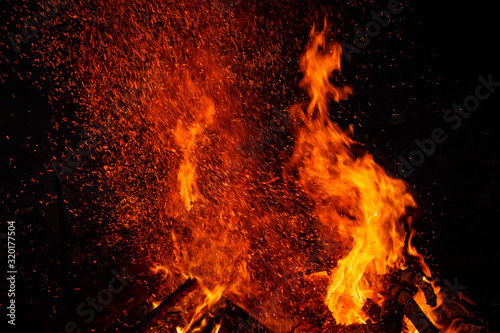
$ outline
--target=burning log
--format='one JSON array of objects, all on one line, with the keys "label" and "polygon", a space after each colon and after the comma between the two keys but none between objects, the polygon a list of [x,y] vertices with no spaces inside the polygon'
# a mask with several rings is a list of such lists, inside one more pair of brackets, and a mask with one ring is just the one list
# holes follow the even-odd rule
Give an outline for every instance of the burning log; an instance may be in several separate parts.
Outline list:
[{"label": "burning log", "polygon": [[225,312],[229,317],[235,321],[237,332],[262,333],[272,333],[268,328],[261,323],[253,316],[247,312],[242,308],[229,300],[226,299],[225,304],[226,305]]},{"label": "burning log", "polygon": [[486,331],[485,327],[472,324],[466,322],[462,320],[456,320],[458,321],[454,321],[450,327],[452,327],[453,331],[453,332],[460,333],[482,333],[486,332]]},{"label": "burning log", "polygon": [[434,333],[439,332],[412,297],[418,288],[424,293],[427,304],[435,307],[437,298],[429,281],[423,274],[414,269],[408,269],[403,271],[399,271],[381,277],[382,289],[387,291],[387,298],[381,310],[374,302],[368,299],[363,309],[375,324],[379,321],[383,331],[387,333],[398,332],[402,331],[403,316],[405,316],[410,320],[420,333]]},{"label": "burning log", "polygon": [[[431,279],[414,268],[409,269],[382,276],[378,279],[382,283],[380,287],[387,292],[386,299],[379,317],[377,315],[380,311],[377,304],[368,299],[363,308],[364,312],[369,316],[374,323],[368,323],[372,330],[376,330],[377,319],[384,333],[401,332],[401,324],[403,315],[408,318],[420,333],[430,333],[439,331],[422,310],[413,297],[418,288],[425,297],[427,305],[434,308],[437,304],[437,297],[431,284]],[[450,287],[447,294],[440,294],[445,300],[438,309],[434,310],[434,314],[440,313],[444,315],[436,325],[441,325],[440,329],[445,326],[449,331],[459,333],[478,333],[486,331],[484,323],[476,319],[474,313],[468,310],[466,305],[474,303],[464,295]],[[468,304],[460,301],[466,300]]]},{"label": "burning log", "polygon": [[381,312],[382,310],[380,306],[371,299],[367,299],[363,307],[363,311],[371,318],[367,320],[367,324],[371,332],[380,332],[382,331],[381,322]]},{"label": "burning log", "polygon": [[409,290],[404,287],[400,285],[394,285],[390,291],[391,299],[395,300],[402,309],[404,314],[413,324],[417,330],[421,333],[437,333],[438,331],[436,327],[432,323],[423,312],[413,298],[412,294]]},{"label": "burning log", "polygon": [[228,332],[255,333],[272,333],[272,331],[264,325],[256,318],[250,314],[238,305],[223,297],[212,310],[204,316],[198,319],[196,323],[191,327],[188,333],[193,333],[202,331],[207,332],[211,332],[215,328],[217,324],[224,323],[222,327]]},{"label": "burning log", "polygon": [[176,305],[181,299],[194,290],[198,288],[199,285],[196,279],[189,278],[170,295],[155,309],[151,312],[132,329],[130,333],[143,333],[148,331],[152,327],[167,313],[169,309]]},{"label": "burning log", "polygon": [[397,301],[402,307],[404,312],[407,317],[414,325],[420,333],[437,333],[438,331],[432,323],[422,311],[418,305],[414,300],[410,292],[406,290],[402,290],[397,297]]},{"label": "burning log", "polygon": [[363,311],[369,316],[372,321],[379,321],[381,313],[381,309],[380,306],[371,299],[367,299],[363,307]]},{"label": "burning log", "polygon": [[435,294],[431,284],[429,283],[430,279],[419,272],[413,269],[409,269],[404,271],[400,271],[392,276],[400,283],[408,285],[412,285],[418,287],[423,293],[426,299],[426,303],[432,307],[435,307],[437,302],[437,297]]}]

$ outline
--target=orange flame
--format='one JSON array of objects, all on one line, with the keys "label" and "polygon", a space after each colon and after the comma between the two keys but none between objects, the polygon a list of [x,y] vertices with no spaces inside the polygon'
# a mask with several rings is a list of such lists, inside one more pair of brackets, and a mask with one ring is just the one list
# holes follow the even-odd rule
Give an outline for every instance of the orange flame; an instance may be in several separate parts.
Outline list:
[{"label": "orange flame", "polygon": [[402,181],[390,178],[368,153],[356,158],[350,149],[354,142],[335,124],[329,119],[328,104],[329,97],[337,101],[346,98],[353,91],[348,87],[337,87],[328,82],[332,71],[340,71],[341,48],[339,44],[326,44],[325,31],[315,32],[313,27],[310,34],[311,39],[300,62],[304,77],[300,84],[309,92],[310,100],[306,115],[302,114],[300,108],[294,108],[304,123],[298,134],[292,163],[300,170],[300,183],[303,189],[315,202],[315,213],[325,228],[335,231],[342,243],[350,244],[350,252],[338,262],[337,266],[333,271],[325,301],[337,322],[343,324],[364,323],[367,317],[362,310],[363,305],[368,297],[380,304],[382,300],[369,279],[370,274],[385,274],[394,270],[404,268],[405,229],[401,221],[407,206],[415,206],[415,202]]},{"label": "orange flame", "polygon": [[[221,298],[225,289],[224,287],[219,285],[215,287],[213,291],[206,288],[203,290],[206,297],[202,304],[196,308],[195,313],[190,322],[185,328],[176,327],[177,333],[184,333],[188,332],[195,322],[205,313],[210,311],[210,310]],[[207,321],[205,317],[202,321],[201,326],[195,331],[203,331],[202,329],[207,325]],[[219,329],[216,327],[217,328],[214,329],[217,333]]]},{"label": "orange flame", "polygon": [[[329,309],[337,322],[342,324],[361,323],[367,319],[361,308],[368,297],[380,304],[383,300],[373,281],[373,276],[404,268],[405,231],[402,222],[406,207],[416,205],[403,182],[389,177],[370,155],[356,156],[351,147],[357,143],[330,120],[328,101],[340,102],[352,94],[352,87],[331,84],[332,73],[341,71],[341,47],[336,43],[326,43],[326,31],[310,31],[310,40],[299,62],[304,76],[300,85],[311,97],[306,108],[297,103],[288,110],[297,122],[293,153],[278,152],[279,157],[256,153],[254,159],[246,158],[238,147],[259,129],[253,120],[268,114],[260,94],[264,86],[259,80],[264,62],[258,59],[259,66],[245,65],[245,48],[239,48],[240,34],[224,34],[222,30],[233,26],[207,16],[209,2],[188,2],[178,5],[163,1],[133,1],[117,0],[109,4],[103,1],[95,8],[82,7],[79,15],[99,24],[85,25],[80,38],[86,38],[77,70],[87,95],[83,98],[94,122],[110,119],[113,129],[97,152],[101,165],[94,176],[103,183],[102,204],[114,209],[118,226],[137,235],[133,242],[139,258],[152,262],[152,273],[164,272],[166,289],[172,289],[189,274],[201,281],[205,292],[200,304],[177,330],[183,333],[222,297],[233,300],[276,332],[290,331],[297,326],[296,318],[317,322],[311,313]],[[125,117],[116,116],[109,109],[109,100],[121,101],[122,92],[132,90],[133,110]],[[310,252],[316,239],[328,258],[338,259],[329,276]],[[130,89],[143,80],[145,64],[154,72],[169,73],[140,84],[146,89]],[[96,38],[102,30],[109,31],[105,39]],[[273,37],[263,49],[272,49]],[[292,126],[274,122],[288,131]],[[215,187],[214,194],[206,195],[210,187]]]},{"label": "orange flame", "polygon": [[207,98],[204,98],[205,110],[192,125],[186,128],[182,121],[179,120],[175,134],[176,140],[184,153],[184,158],[179,168],[178,179],[180,187],[180,194],[184,203],[186,210],[190,210],[199,194],[199,190],[196,181],[196,167],[197,161],[196,144],[200,139],[199,137],[203,135],[204,128],[212,122],[212,117],[215,111],[213,101]]}]

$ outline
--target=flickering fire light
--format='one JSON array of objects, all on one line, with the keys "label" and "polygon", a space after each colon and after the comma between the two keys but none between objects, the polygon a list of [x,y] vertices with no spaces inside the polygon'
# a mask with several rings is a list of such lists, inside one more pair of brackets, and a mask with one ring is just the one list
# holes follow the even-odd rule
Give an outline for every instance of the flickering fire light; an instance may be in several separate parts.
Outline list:
[{"label": "flickering fire light", "polygon": [[[342,48],[338,43],[326,43],[326,28],[320,32],[313,27],[309,35],[310,40],[299,60],[304,76],[299,85],[309,94],[309,103],[295,103],[288,109],[294,120],[295,141],[293,151],[281,176],[267,175],[272,180],[262,182],[251,189],[249,182],[236,182],[223,187],[216,198],[226,204],[213,207],[208,217],[199,211],[188,214],[194,207],[212,199],[204,196],[199,184],[202,175],[198,161],[201,157],[197,145],[206,139],[216,113],[213,101],[201,93],[190,79],[186,77],[185,86],[198,93],[199,111],[188,121],[178,120],[173,136],[180,152],[175,199],[181,204],[177,209],[178,218],[188,225],[191,234],[183,239],[172,232],[172,240],[176,257],[183,258],[177,263],[175,259],[169,264],[187,275],[194,276],[201,281],[206,298],[195,310],[189,323],[183,328],[177,326],[177,333],[204,330],[209,322],[205,316],[224,297],[244,303],[266,325],[275,331],[290,331],[294,326],[302,332],[310,329],[293,319],[286,311],[301,304],[315,307],[318,312],[326,305],[336,325],[371,324],[375,320],[366,306],[382,308],[390,295],[388,284],[382,284],[384,277],[408,269],[410,260],[418,264],[425,275],[410,278],[407,282],[420,288],[415,304],[410,293],[398,287],[396,297],[402,306],[412,301],[411,311],[418,316],[405,319],[407,330],[430,332],[436,328],[452,332],[450,324],[434,313],[443,304],[439,288],[430,282],[431,273],[423,258],[410,242],[415,234],[406,209],[416,205],[404,182],[387,175],[368,153],[355,153],[352,148],[357,143],[329,119],[329,102],[348,98],[352,91],[349,86],[335,85],[330,81],[332,73],[341,71]],[[254,208],[248,196],[251,191],[265,191],[262,187],[280,179],[284,179],[278,187],[285,195],[279,200],[282,205],[299,205],[295,198],[308,201],[311,227],[323,251],[323,257],[335,257],[327,271],[315,266],[312,274],[304,275],[302,283],[317,291],[312,294],[308,288],[288,294],[290,279],[271,278],[273,273],[281,278],[287,271],[302,272],[308,270],[306,250],[297,245],[296,235],[304,234],[304,226],[301,216],[268,210],[266,203]],[[277,307],[271,297],[266,299],[264,286],[271,280],[281,292]],[[273,269],[265,275],[255,276],[254,269]],[[254,174],[253,165],[248,165],[245,178],[250,180],[249,174]],[[232,162],[236,155],[228,154],[222,165]],[[408,239],[404,224],[412,232]],[[434,305],[434,294],[439,296],[438,303]],[[293,189],[287,189],[286,183],[294,184]],[[275,231],[276,226],[283,229],[280,234]],[[270,264],[263,261],[265,252]],[[257,217],[251,210],[259,211]]]},{"label": "flickering fire light", "polygon": [[[342,59],[351,59],[368,45],[346,48],[335,33],[341,30],[325,19],[319,28],[312,17],[303,32],[306,43],[287,44],[274,38],[275,23],[263,37],[256,15],[248,15],[249,24],[229,20],[248,3],[244,1],[177,4],[166,1],[132,0],[97,0],[93,6],[67,5],[68,19],[84,18],[67,58],[60,55],[63,43],[40,33],[45,50],[40,53],[50,68],[71,64],[71,79],[54,78],[54,85],[73,100],[79,106],[72,117],[63,116],[56,129],[64,123],[80,126],[82,139],[53,145],[65,153],[49,162],[59,182],[75,191],[92,187],[95,193],[86,197],[104,213],[98,225],[109,232],[95,243],[103,248],[125,250],[144,271],[133,274],[135,284],[127,285],[127,291],[138,287],[144,276],[154,277],[155,287],[145,288],[128,299],[141,298],[141,308],[126,326],[134,332],[163,331],[180,333],[211,332],[333,332],[478,333],[485,328],[466,321],[475,316],[466,304],[475,305],[462,291],[438,280],[414,242],[417,235],[413,214],[418,205],[406,182],[390,175],[354,136],[354,126],[343,126],[336,122],[354,93],[354,84],[343,77]],[[383,10],[371,11],[376,18],[360,32],[374,38],[406,7],[391,0]],[[294,46],[298,68],[290,70],[297,81],[284,83],[280,72],[290,60],[279,59],[284,48]],[[174,325],[162,320],[175,312],[181,315]],[[263,68],[277,77],[255,79]],[[19,57],[21,42],[8,36]],[[50,21],[60,25],[65,19],[61,14]],[[84,208],[69,211],[76,217]],[[66,202],[58,192],[61,207]],[[369,33],[375,22],[379,28]],[[72,35],[61,32],[71,42]],[[107,295],[107,289],[97,295]]]}]

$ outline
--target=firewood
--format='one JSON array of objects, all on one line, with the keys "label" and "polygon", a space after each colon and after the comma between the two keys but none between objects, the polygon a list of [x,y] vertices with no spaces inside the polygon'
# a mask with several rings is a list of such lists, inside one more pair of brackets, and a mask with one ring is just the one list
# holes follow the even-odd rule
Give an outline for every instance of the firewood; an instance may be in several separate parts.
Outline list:
[{"label": "firewood", "polygon": [[401,307],[395,299],[390,298],[385,301],[382,307],[380,318],[380,322],[382,327],[382,331],[386,333],[401,333],[402,329],[403,321],[404,314]]},{"label": "firewood", "polygon": [[196,279],[189,278],[170,295],[155,309],[151,312],[132,329],[130,333],[145,333],[158,322],[161,318],[165,316],[169,309],[176,305],[180,300],[194,290],[198,288],[199,285]]},{"label": "firewood", "polygon": [[410,278],[409,276],[409,280],[414,285],[420,289],[424,294],[426,301],[427,304],[432,307],[435,307],[437,303],[437,297],[432,286],[428,281],[430,281],[430,278],[425,276],[419,272],[415,271],[412,272],[408,270],[408,275],[410,272],[413,273]]},{"label": "firewood", "polygon": [[409,286],[414,286],[419,288],[424,294],[427,304],[432,307],[435,307],[437,302],[437,297],[435,294],[431,284],[427,281],[431,281],[431,278],[427,277],[415,269],[410,268],[406,270],[397,272],[391,275],[391,278],[395,280],[395,282]]},{"label": "firewood", "polygon": [[363,310],[370,318],[373,322],[377,322],[380,320],[381,308],[378,304],[373,301],[372,299],[368,298],[363,306]]},{"label": "firewood", "polygon": [[438,331],[436,328],[423,312],[413,298],[411,293],[403,288],[399,287],[395,287],[401,290],[396,291],[397,295],[396,299],[398,303],[402,308],[405,315],[413,324],[420,333],[437,333]]},{"label": "firewood", "polygon": [[461,320],[459,320],[452,323],[453,331],[453,332],[460,333],[482,333],[486,332],[486,331],[485,327],[472,324],[466,322]]}]

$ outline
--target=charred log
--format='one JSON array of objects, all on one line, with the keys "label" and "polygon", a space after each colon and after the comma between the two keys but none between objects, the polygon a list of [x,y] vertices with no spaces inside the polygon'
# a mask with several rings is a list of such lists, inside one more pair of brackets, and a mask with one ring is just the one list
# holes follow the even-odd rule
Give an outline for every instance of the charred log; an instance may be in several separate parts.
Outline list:
[{"label": "charred log", "polygon": [[369,316],[372,321],[376,322],[380,320],[381,311],[381,307],[371,299],[369,298],[368,298],[365,303],[363,307],[363,311]]},{"label": "charred log", "polygon": [[381,312],[380,316],[380,320],[382,331],[386,333],[400,333],[402,330],[403,321],[404,313],[401,307],[397,302],[397,301],[393,299],[389,299],[384,302]]},{"label": "charred log", "polygon": [[398,292],[398,294],[396,298],[397,302],[402,308],[405,315],[413,324],[420,333],[437,333],[438,331],[432,323],[422,311],[418,305],[414,300],[411,293],[404,289],[403,289]]},{"label": "charred log", "polygon": [[400,283],[407,285],[412,285],[418,287],[423,293],[426,299],[426,303],[432,307],[435,307],[437,302],[437,297],[435,294],[431,284],[426,281],[430,281],[430,278],[425,276],[419,272],[414,269],[407,269],[409,270],[400,271],[392,276]]},{"label": "charred log", "polygon": [[487,332],[486,328],[483,326],[476,325],[474,324],[468,323],[462,320],[457,320],[452,323],[451,327],[453,331],[453,332],[460,333],[483,333]]},{"label": "charred log", "polygon": [[211,332],[219,325],[220,327],[219,332],[259,333],[272,333],[272,331],[264,325],[257,319],[239,306],[223,297],[205,315],[198,319],[189,329],[188,333],[205,332]]},{"label": "charred log", "polygon": [[142,333],[146,332],[158,322],[161,318],[165,316],[169,309],[176,305],[180,300],[194,290],[198,288],[199,285],[197,280],[189,278],[170,295],[155,309],[151,312],[132,329],[130,333]]}]

